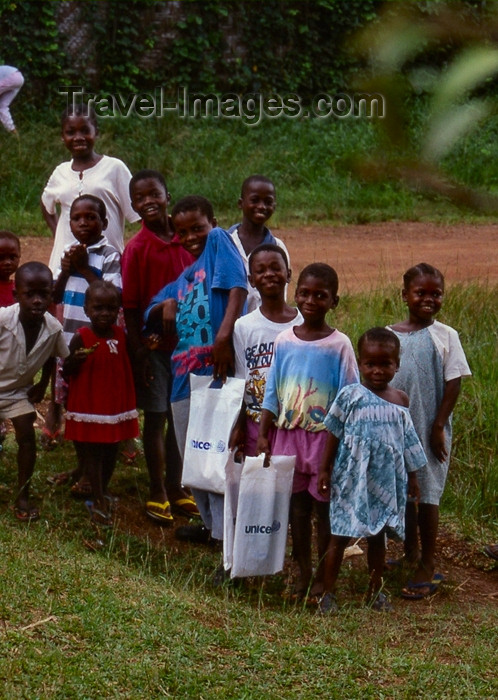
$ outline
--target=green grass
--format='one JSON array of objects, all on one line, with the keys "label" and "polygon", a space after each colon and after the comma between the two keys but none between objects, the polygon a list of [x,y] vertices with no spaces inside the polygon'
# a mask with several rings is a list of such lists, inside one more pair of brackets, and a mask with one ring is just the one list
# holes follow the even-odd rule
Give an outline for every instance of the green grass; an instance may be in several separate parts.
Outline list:
[{"label": "green grass", "polygon": [[[355,223],[389,220],[461,220],[462,216],[473,221],[483,218],[469,212],[463,212],[442,199],[431,200],[401,187],[395,182],[367,182],[356,179],[352,173],[353,160],[362,155],[370,157],[378,147],[378,136],[374,123],[365,118],[340,120],[302,119],[298,121],[286,119],[267,120],[257,126],[249,127],[238,121],[214,119],[181,119],[173,114],[159,119],[119,118],[101,120],[97,151],[122,158],[133,171],[146,167],[159,169],[167,177],[173,201],[186,194],[202,194],[212,200],[221,225],[227,226],[235,222],[239,216],[237,205],[241,183],[248,174],[260,172],[271,177],[276,183],[278,207],[272,221],[274,228],[284,224],[337,223]],[[61,142],[58,115],[46,112],[38,117],[30,113],[19,119],[20,142],[5,133],[0,134],[0,185],[2,189],[2,209],[1,226],[22,235],[49,235],[39,211],[39,199],[44,186],[54,167],[70,156]],[[477,187],[493,187],[496,179],[496,140],[498,119],[460,143],[453,157],[445,162],[447,173]],[[423,130],[423,113],[414,115],[414,141]]]},{"label": "green grass", "polygon": [[[15,490],[15,446],[11,435],[0,463],[0,670],[3,698],[72,698],[316,698],[491,698],[497,695],[496,658],[498,611],[494,599],[482,597],[480,604],[460,604],[453,591],[460,581],[448,580],[435,602],[398,606],[392,615],[375,614],[362,607],[367,575],[363,567],[344,565],[340,579],[340,615],[328,620],[283,599],[284,576],[269,577],[264,586],[214,589],[210,581],[220,555],[200,547],[154,546],[146,537],[117,530],[109,534],[101,551],[89,553],[82,543],[95,540],[83,504],[71,500],[65,490],[47,486],[46,475],[69,467],[75,458],[70,444],[52,453],[40,452],[32,488],[41,508],[42,520],[27,527],[17,524],[8,508]],[[449,289],[440,319],[459,329],[474,375],[465,381],[456,412],[454,451],[449,480],[442,504],[442,522],[479,549],[497,535],[496,408],[496,289],[477,285]],[[355,341],[364,328],[401,319],[405,313],[396,289],[343,297],[332,322]],[[118,467],[113,484],[113,492],[129,500],[137,512],[142,511],[147,491],[146,471],[142,460],[138,466]],[[387,582],[395,604],[404,579],[400,574]]]}]

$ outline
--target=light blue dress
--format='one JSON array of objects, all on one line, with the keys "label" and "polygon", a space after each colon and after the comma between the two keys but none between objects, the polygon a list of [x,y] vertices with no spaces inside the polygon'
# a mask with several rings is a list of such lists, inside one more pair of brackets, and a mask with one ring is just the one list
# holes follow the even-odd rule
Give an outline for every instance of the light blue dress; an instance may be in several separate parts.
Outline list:
[{"label": "light blue dress", "polygon": [[326,428],[340,440],[332,475],[330,513],[331,531],[334,535],[352,537],[367,537],[376,535],[385,527],[389,536],[404,538],[404,526],[407,491],[407,472],[416,471],[426,463],[425,453],[415,431],[407,408],[385,401],[358,383],[344,388],[335,399],[324,421]]}]

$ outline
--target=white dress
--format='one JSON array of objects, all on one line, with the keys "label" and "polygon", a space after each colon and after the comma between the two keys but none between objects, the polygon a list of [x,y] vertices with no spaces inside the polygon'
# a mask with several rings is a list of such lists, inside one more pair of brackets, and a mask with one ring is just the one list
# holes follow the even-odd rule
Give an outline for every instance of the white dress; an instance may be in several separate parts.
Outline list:
[{"label": "white dress", "polygon": [[56,214],[56,205],[60,205],[60,214],[49,264],[53,273],[57,270],[65,247],[77,242],[70,230],[69,215],[71,205],[75,198],[83,194],[91,194],[104,200],[107,212],[108,226],[104,233],[109,243],[121,253],[124,247],[123,237],[125,218],[130,222],[138,221],[140,217],[132,208],[129,193],[129,183],[131,176],[129,169],[121,160],[104,155],[96,165],[81,172],[72,169],[72,160],[60,164],[51,175],[42,195],[42,202],[49,214]]}]

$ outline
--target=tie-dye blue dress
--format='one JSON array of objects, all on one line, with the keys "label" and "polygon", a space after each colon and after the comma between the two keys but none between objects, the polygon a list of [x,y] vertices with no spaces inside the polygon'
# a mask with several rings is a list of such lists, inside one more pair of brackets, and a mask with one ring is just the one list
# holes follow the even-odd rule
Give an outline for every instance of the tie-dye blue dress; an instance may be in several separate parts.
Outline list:
[{"label": "tie-dye blue dress", "polygon": [[344,388],[335,399],[324,421],[326,428],[340,440],[331,480],[330,522],[332,534],[351,537],[367,537],[376,535],[385,527],[389,536],[404,537],[404,525],[407,490],[407,472],[416,471],[426,463],[425,453],[415,431],[408,409],[381,399],[359,383]]}]

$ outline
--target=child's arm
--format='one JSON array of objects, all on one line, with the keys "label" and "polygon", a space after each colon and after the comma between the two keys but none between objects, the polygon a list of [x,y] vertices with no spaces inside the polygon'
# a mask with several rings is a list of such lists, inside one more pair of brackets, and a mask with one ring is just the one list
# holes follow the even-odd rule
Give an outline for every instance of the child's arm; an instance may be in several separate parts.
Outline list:
[{"label": "child's arm", "polygon": [[245,439],[246,433],[245,429],[246,421],[246,405],[244,401],[241,410],[231,433],[229,441],[229,450],[235,450],[239,453],[244,453],[245,445]]},{"label": "child's arm", "polygon": [[453,410],[459,395],[461,384],[461,376],[446,382],[443,397],[433,424],[430,439],[430,445],[436,457],[440,462],[444,462],[448,455],[448,447],[445,443],[444,431],[444,427],[450,416]]},{"label": "child's arm", "polygon": [[176,333],[176,321],[177,303],[176,299],[169,298],[155,305],[150,311],[147,320],[147,324],[152,324],[162,322],[163,335],[172,335]]},{"label": "child's arm", "polygon": [[234,371],[234,355],[232,343],[232,336],[235,322],[241,315],[247,295],[247,290],[240,287],[234,287],[230,289],[227,307],[224,317],[213,344],[213,375],[215,379],[220,379],[224,382],[230,372]]},{"label": "child's arm", "polygon": [[53,299],[54,303],[60,303],[62,302],[66,284],[71,272],[71,261],[67,251],[66,251],[61,259],[61,270],[54,284],[53,291]]},{"label": "child's arm", "polygon": [[260,425],[256,448],[257,455],[264,453],[266,456],[265,464],[271,456],[271,451],[268,438],[269,431],[275,417],[273,413],[270,410],[263,408],[261,414]]},{"label": "child's arm", "polygon": [[74,270],[83,276],[89,285],[94,281],[98,280],[99,278],[89,266],[87,249],[85,245],[81,244],[73,245],[68,252],[70,259],[70,263]]},{"label": "child's arm", "polygon": [[55,362],[55,358],[50,356],[43,365],[41,376],[39,382],[30,388],[27,395],[29,401],[34,404],[42,401],[43,399],[50,380]]},{"label": "child's arm", "polygon": [[414,499],[418,504],[420,497],[420,492],[418,480],[416,472],[408,472],[408,497]]},{"label": "child's arm", "polygon": [[66,380],[72,375],[77,374],[82,364],[87,358],[90,353],[95,349],[93,348],[84,348],[84,344],[80,334],[76,332],[70,342],[69,346],[70,354],[64,361],[62,373],[65,380]]},{"label": "child's arm", "polygon": [[58,220],[58,217],[56,213],[50,214],[47,210],[42,201],[40,201],[41,211],[42,211],[42,215],[44,219],[51,231],[54,237],[55,237]]},{"label": "child's arm", "polygon": [[330,492],[330,484],[333,467],[340,440],[333,434],[329,432],[327,439],[318,476],[318,492],[324,494]]}]

